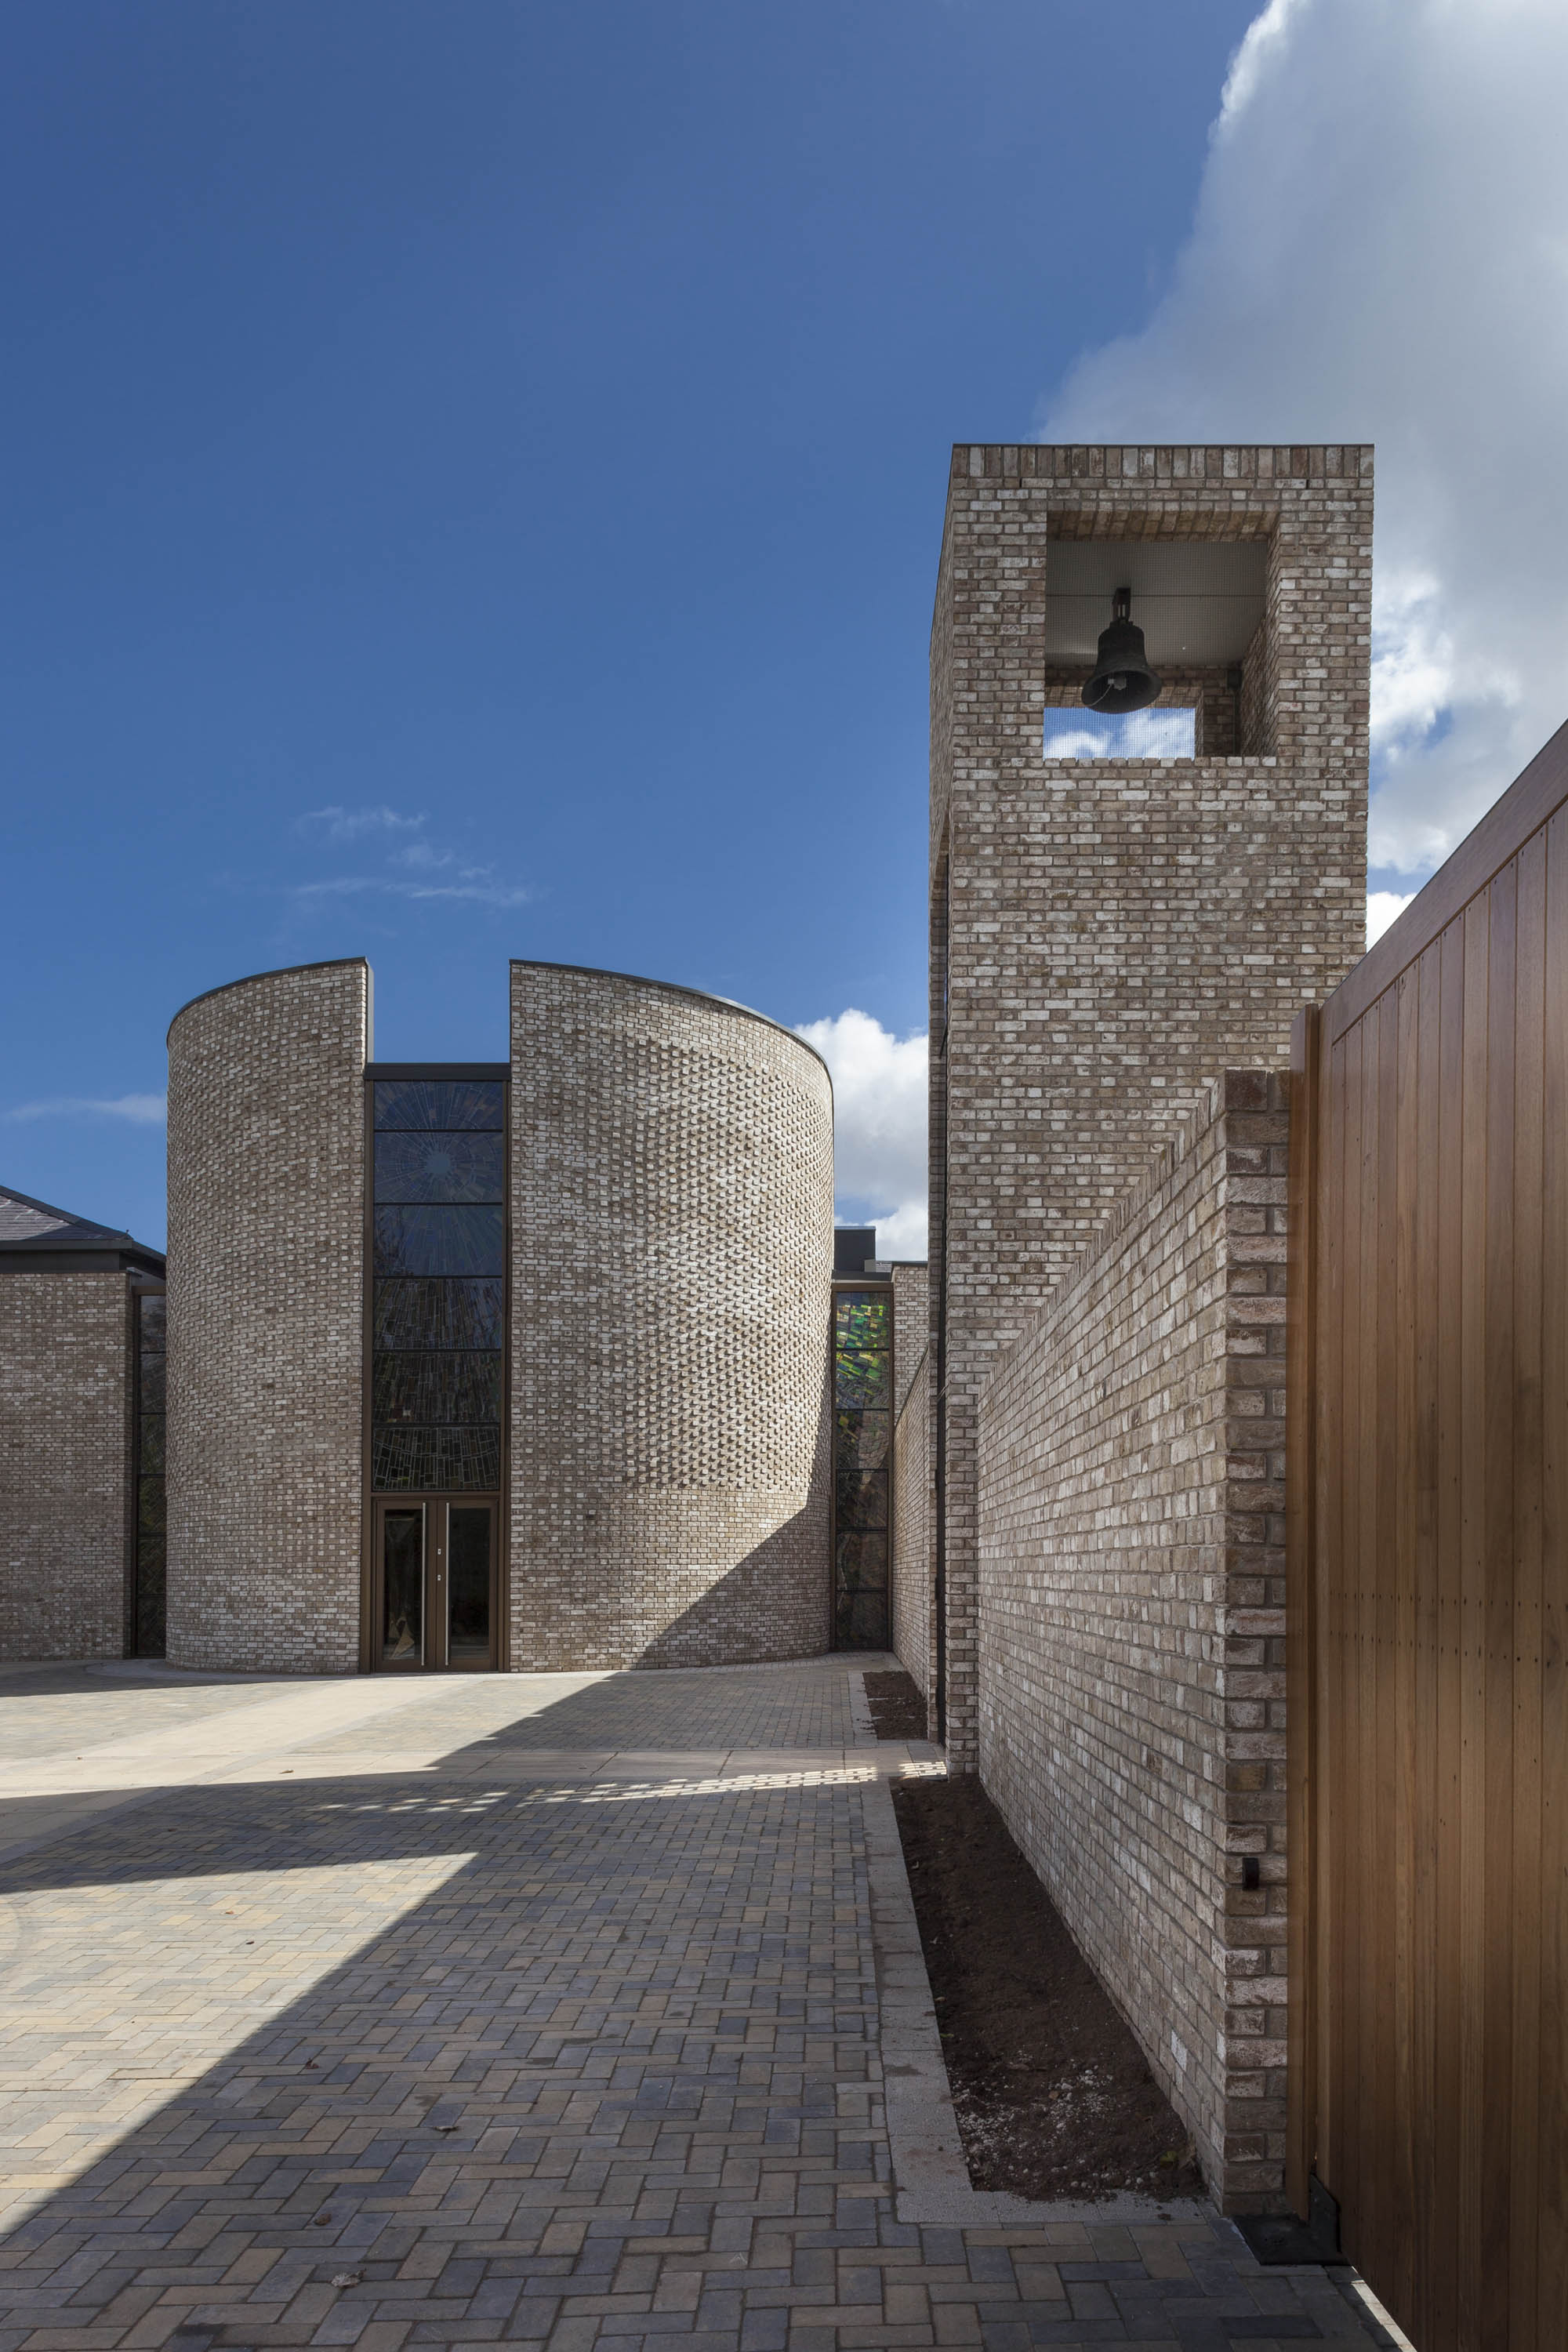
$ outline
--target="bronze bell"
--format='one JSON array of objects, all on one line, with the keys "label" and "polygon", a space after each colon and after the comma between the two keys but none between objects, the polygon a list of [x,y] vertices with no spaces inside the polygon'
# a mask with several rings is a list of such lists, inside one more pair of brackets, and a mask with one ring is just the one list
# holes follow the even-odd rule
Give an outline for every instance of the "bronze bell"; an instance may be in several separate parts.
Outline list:
[{"label": "bronze bell", "polygon": [[1131,622],[1131,589],[1125,586],[1114,591],[1112,622],[1100,635],[1096,667],[1080,692],[1083,704],[1096,712],[1120,714],[1140,710],[1154,703],[1161,690],[1161,679],[1148,664],[1142,631]]}]

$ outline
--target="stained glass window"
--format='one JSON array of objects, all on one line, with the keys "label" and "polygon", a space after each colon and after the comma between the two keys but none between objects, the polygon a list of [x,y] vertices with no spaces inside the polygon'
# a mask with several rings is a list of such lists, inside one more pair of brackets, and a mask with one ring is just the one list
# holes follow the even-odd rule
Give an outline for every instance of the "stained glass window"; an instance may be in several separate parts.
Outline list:
[{"label": "stained glass window", "polygon": [[889,1493],[892,1383],[892,1299],[889,1288],[837,1291],[834,1304],[834,1391],[835,1638],[839,1648],[884,1649],[889,1639]]},{"label": "stained glass window", "polygon": [[162,1657],[165,1653],[166,1532],[165,1486],[166,1430],[166,1297],[162,1292],[140,1291],[135,1294],[135,1434],[136,1515],[134,1584],[134,1647],[137,1656]]},{"label": "stained glass window", "polygon": [[458,1082],[421,1079],[375,1082],[374,1123],[377,1129],[504,1131],[504,1084],[499,1081]]},{"label": "stained glass window", "polygon": [[374,1081],[372,1430],[372,1486],[378,1493],[494,1493],[500,1485],[503,1405],[505,1091],[502,1082],[430,1079]]},{"label": "stained glass window", "polygon": [[380,1279],[375,1286],[373,1341],[377,1349],[500,1349],[503,1344],[504,1286],[500,1276],[476,1279]]},{"label": "stained glass window", "polygon": [[499,1133],[430,1130],[416,1132],[378,1132],[375,1140],[375,1197],[378,1204],[395,1202],[500,1202],[503,1197],[504,1137]]},{"label": "stained glass window", "polygon": [[504,1226],[502,1207],[376,1205],[374,1215],[374,1272],[379,1276],[500,1276],[504,1272]]}]

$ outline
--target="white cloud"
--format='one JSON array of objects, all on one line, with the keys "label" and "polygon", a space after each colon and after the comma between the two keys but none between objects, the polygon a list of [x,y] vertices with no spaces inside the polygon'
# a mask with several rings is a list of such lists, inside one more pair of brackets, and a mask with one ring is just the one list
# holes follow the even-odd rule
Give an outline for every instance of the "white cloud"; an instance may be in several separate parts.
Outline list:
[{"label": "white cloud", "polygon": [[1269,0],[1232,59],[1188,240],[1168,291],[1142,330],[1083,358],[1037,419],[1043,439],[1374,440],[1377,450],[1372,863],[1415,876],[1436,865],[1568,713],[1568,470],[1561,453],[1568,400],[1568,10],[1560,0]]},{"label": "white cloud", "polygon": [[922,1258],[926,1250],[927,1079],[928,1050],[924,1034],[899,1039],[871,1016],[852,1008],[837,1016],[798,1025],[797,1033],[822,1055],[834,1076],[836,1192],[843,1220],[877,1224],[880,1255]]},{"label": "white cloud", "polygon": [[[390,895],[417,901],[462,901],[508,908],[530,903],[538,894],[527,886],[509,884],[495,877],[491,869],[478,867],[458,868],[458,877],[450,883],[419,882],[379,876],[341,877],[292,887],[290,896],[306,904],[329,898],[373,894]],[[442,859],[434,862],[444,866],[451,861]]]},{"label": "white cloud", "polygon": [[1411,902],[1415,893],[1404,894],[1387,891],[1375,891],[1368,894],[1367,904],[1366,943],[1369,948],[1375,942]]},{"label": "white cloud", "polygon": [[416,832],[427,822],[425,814],[405,815],[384,804],[350,810],[334,804],[302,814],[297,821],[297,830],[314,832],[330,842],[351,842],[371,835]]},{"label": "white cloud", "polygon": [[42,1099],[12,1108],[4,1114],[8,1120],[29,1121],[61,1116],[95,1115],[119,1118],[139,1125],[162,1125],[166,1119],[166,1097],[163,1094],[132,1094],[111,1098],[59,1097]]}]

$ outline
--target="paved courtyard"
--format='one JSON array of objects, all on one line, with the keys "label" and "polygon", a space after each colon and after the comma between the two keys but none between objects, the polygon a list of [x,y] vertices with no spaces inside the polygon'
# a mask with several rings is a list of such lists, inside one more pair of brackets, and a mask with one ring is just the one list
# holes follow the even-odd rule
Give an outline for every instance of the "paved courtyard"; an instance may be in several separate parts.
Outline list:
[{"label": "paved courtyard", "polygon": [[847,1660],[788,1667],[649,1674],[319,1682],[206,1679],[131,1667],[0,1669],[0,2128],[7,2202],[0,2247],[0,2352],[357,2345],[364,2352],[527,2342],[557,2352],[820,2352],[874,2346],[1227,2347],[1387,2341],[1330,2273],[1259,2269],[1229,2226],[1200,2209],[1009,2209],[963,2183],[886,1789],[890,1774],[940,1768],[936,1751],[874,1743]]}]

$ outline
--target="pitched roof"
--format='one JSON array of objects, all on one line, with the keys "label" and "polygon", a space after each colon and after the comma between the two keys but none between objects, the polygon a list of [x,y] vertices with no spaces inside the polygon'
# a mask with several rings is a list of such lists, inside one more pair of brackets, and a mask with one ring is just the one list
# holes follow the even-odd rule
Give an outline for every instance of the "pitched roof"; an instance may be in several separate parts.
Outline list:
[{"label": "pitched roof", "polygon": [[127,1253],[152,1270],[163,1270],[163,1254],[136,1241],[128,1232],[108,1227],[0,1185],[0,1256],[24,1255],[55,1259],[62,1255],[119,1257]]}]

